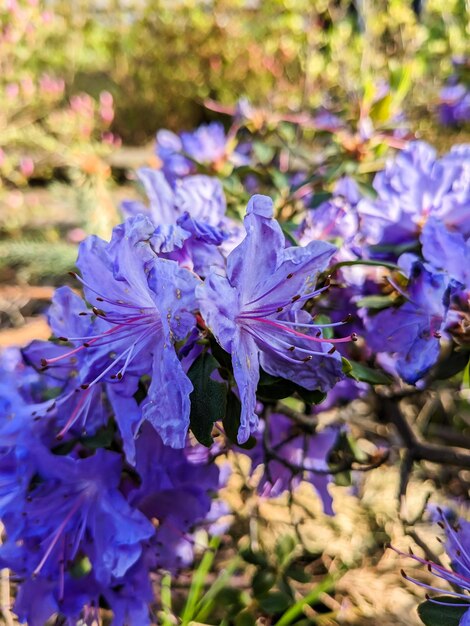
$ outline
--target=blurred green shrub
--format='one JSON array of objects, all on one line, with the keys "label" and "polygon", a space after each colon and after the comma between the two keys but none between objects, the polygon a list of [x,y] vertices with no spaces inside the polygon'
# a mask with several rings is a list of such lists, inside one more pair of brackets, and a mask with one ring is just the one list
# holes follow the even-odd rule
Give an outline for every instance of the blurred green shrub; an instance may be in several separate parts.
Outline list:
[{"label": "blurred green shrub", "polygon": [[442,81],[451,70],[451,56],[467,53],[470,33],[468,5],[464,0],[428,0],[419,17],[413,12],[411,0],[184,0],[109,0],[99,4],[90,0],[81,0],[81,11],[59,8],[71,5],[66,2],[55,2],[74,32],[79,28],[98,50],[94,74],[90,75],[90,65],[84,65],[76,78],[77,86],[93,82],[112,89],[117,101],[116,129],[126,142],[137,143],[147,140],[158,126],[193,127],[203,120],[203,101],[209,97],[230,105],[246,94],[254,104],[278,110],[296,110],[324,105],[330,108],[359,95],[366,81],[388,80],[391,73],[404,64],[411,75],[414,89],[412,103],[429,105],[431,95],[436,93],[436,79]]}]

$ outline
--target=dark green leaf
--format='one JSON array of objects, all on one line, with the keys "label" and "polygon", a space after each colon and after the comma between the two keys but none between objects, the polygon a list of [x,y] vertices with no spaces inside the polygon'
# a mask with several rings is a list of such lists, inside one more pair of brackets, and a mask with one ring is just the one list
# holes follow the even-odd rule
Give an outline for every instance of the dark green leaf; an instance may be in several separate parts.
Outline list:
[{"label": "dark green leaf", "polygon": [[262,370],[260,372],[260,380],[257,393],[260,398],[267,400],[280,400],[291,396],[297,393],[305,403],[309,403],[318,404],[325,399],[326,394],[317,390],[308,390],[291,381],[279,377],[275,377]]},{"label": "dark green leaf", "polygon": [[435,371],[435,378],[440,379],[448,379],[464,370],[469,362],[470,352],[465,350],[454,351],[449,356],[438,364]]},{"label": "dark green leaf", "polygon": [[284,611],[292,604],[292,599],[286,594],[282,592],[278,591],[274,591],[258,599],[259,604],[262,610],[268,614],[273,615]]},{"label": "dark green leaf", "polygon": [[298,242],[295,238],[291,231],[287,228],[286,229],[286,224],[281,224],[281,227],[286,239],[290,244],[294,246],[298,246]]},{"label": "dark green leaf", "polygon": [[351,369],[350,373],[348,375],[356,380],[372,384],[385,384],[383,385],[391,384],[394,380],[387,374],[379,369],[374,369],[358,362],[350,361]]},{"label": "dark green leaf", "polygon": [[437,601],[448,604],[456,603],[461,603],[461,600],[448,596],[441,596],[436,598],[432,601],[428,600],[419,605],[418,610],[418,614],[423,623],[427,626],[458,626],[461,618],[470,607],[470,603],[468,607],[457,606],[455,607],[445,606],[436,602]]},{"label": "dark green leaf", "polygon": [[256,444],[256,439],[252,436],[243,444],[238,444],[238,432],[240,424],[241,404],[237,396],[230,390],[227,395],[227,400],[225,414],[223,418],[223,424],[225,432],[229,440],[244,449],[252,449]]},{"label": "dark green leaf", "polygon": [[280,378],[275,384],[265,385],[259,385],[257,392],[260,398],[266,400],[280,400],[293,395],[297,389],[297,385],[291,381]]},{"label": "dark green leaf", "polygon": [[254,575],[252,579],[252,585],[253,591],[255,596],[261,596],[265,594],[273,587],[276,582],[276,574],[273,570],[267,569],[259,569]]},{"label": "dark green leaf", "polygon": [[241,557],[248,563],[259,566],[263,567],[267,567],[268,563],[266,555],[262,552],[254,551],[249,547],[241,550],[240,553]]},{"label": "dark green leaf", "polygon": [[203,352],[196,360],[188,371],[188,376],[192,383],[194,388],[190,396],[191,405],[190,420],[190,428],[197,440],[203,445],[208,447],[213,443],[212,432],[214,422],[223,419],[225,415],[227,396],[227,389],[225,384],[211,379],[211,375],[219,366],[218,361],[208,352]]},{"label": "dark green leaf", "polygon": [[215,603],[219,606],[224,607],[224,610],[232,612],[234,608],[237,613],[242,609],[245,605],[242,598],[242,590],[231,587],[224,587],[217,593],[214,599]]},{"label": "dark green leaf", "polygon": [[317,192],[319,193],[315,193],[310,203],[309,204],[309,208],[314,209],[321,205],[323,203],[330,199],[332,197],[332,193],[328,192]]},{"label": "dark green leaf", "polygon": [[231,356],[218,344],[214,337],[211,337],[210,341],[211,351],[213,355],[218,362],[221,366],[227,368],[225,369],[231,370],[232,368]]},{"label": "dark green leaf", "polygon": [[287,567],[285,571],[285,575],[290,578],[298,582],[305,583],[309,582],[311,578],[307,572],[303,569],[298,566],[292,564]]},{"label": "dark green leaf", "polygon": [[91,449],[105,448],[110,447],[113,441],[115,432],[115,427],[114,422],[110,421],[105,428],[100,429],[92,436],[87,437],[87,436],[81,438],[80,440],[83,445]]}]

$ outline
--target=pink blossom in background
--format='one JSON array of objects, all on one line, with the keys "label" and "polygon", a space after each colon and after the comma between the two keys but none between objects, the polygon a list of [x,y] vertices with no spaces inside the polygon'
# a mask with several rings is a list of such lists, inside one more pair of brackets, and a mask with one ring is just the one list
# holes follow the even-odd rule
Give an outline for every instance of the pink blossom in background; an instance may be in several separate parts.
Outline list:
[{"label": "pink blossom in background", "polygon": [[28,178],[33,174],[34,170],[34,162],[32,158],[30,157],[23,157],[20,161],[20,170],[23,175],[27,178]]}]

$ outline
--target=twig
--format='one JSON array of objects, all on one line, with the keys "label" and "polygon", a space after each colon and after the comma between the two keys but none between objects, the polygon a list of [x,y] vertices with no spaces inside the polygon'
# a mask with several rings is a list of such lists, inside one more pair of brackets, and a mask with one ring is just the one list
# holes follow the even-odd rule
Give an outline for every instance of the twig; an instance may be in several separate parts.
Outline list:
[{"label": "twig", "polygon": [[421,442],[400,410],[398,399],[383,397],[382,395],[379,399],[378,415],[382,422],[391,422],[395,427],[403,443],[409,454],[412,461],[418,461],[423,460],[443,465],[453,465],[470,469],[470,454],[458,449],[451,447],[425,443]]}]

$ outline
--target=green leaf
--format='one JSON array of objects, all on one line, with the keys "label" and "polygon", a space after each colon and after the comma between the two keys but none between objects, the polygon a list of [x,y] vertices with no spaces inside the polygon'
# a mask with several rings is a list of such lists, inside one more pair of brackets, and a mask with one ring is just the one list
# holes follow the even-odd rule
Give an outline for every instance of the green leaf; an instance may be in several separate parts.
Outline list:
[{"label": "green leaf", "polygon": [[310,203],[309,204],[309,208],[314,209],[316,208],[331,198],[333,194],[329,192],[319,192],[315,193]]},{"label": "green leaf", "polygon": [[307,605],[314,605],[320,598],[323,593],[331,591],[334,585],[335,579],[331,576],[327,575],[310,593],[293,604],[290,605],[285,612],[276,623],[276,626],[288,626],[295,622],[297,618],[303,614],[304,607]]},{"label": "green leaf", "polygon": [[294,246],[298,246],[298,242],[295,238],[290,229],[286,227],[286,223],[281,223],[281,227],[284,235],[285,235],[286,239],[290,244]]},{"label": "green leaf", "polygon": [[288,397],[294,394],[297,389],[297,385],[291,381],[285,379],[279,378],[275,384],[263,385],[259,383],[257,392],[260,398],[267,400],[280,400]]},{"label": "green leaf", "polygon": [[275,554],[280,565],[285,565],[290,559],[296,547],[296,542],[294,538],[290,535],[287,534],[282,536],[277,540],[274,550]]},{"label": "green leaf", "polygon": [[276,574],[273,570],[267,569],[258,569],[254,575],[252,579],[252,587],[254,595],[257,597],[261,596],[265,594],[275,585],[276,581]]},{"label": "green leaf", "polygon": [[236,617],[234,621],[235,626],[255,626],[256,624],[256,618],[248,611],[241,611]]},{"label": "green leaf", "polygon": [[343,356],[341,360],[342,362],[342,369],[343,373],[347,376],[350,376],[352,371],[352,365],[350,361],[344,357]]},{"label": "green leaf", "polygon": [[382,98],[376,101],[372,106],[369,114],[372,121],[380,123],[384,123],[390,119],[392,111],[393,97],[391,93],[389,93]]},{"label": "green leaf", "polygon": [[259,397],[266,400],[279,400],[287,398],[297,393],[305,403],[309,403],[318,404],[324,400],[326,396],[323,392],[316,390],[308,390],[293,382],[280,377],[272,376],[261,369],[260,376],[260,380],[257,392]]},{"label": "green leaf", "polygon": [[358,381],[364,382],[375,385],[376,384],[385,384],[383,385],[391,384],[394,380],[387,374],[379,369],[374,369],[358,362],[350,361],[351,369],[348,376]]},{"label": "green leaf", "polygon": [[268,561],[266,555],[262,552],[256,551],[256,552],[251,549],[251,547],[247,547],[240,550],[240,554],[243,559],[248,563],[259,566],[264,567],[268,567]]},{"label": "green leaf", "polygon": [[190,427],[197,440],[203,445],[209,447],[213,443],[212,430],[214,422],[224,419],[227,399],[227,389],[225,384],[211,379],[212,372],[220,366],[217,360],[208,352],[203,352],[196,360],[188,371],[188,376],[192,383],[194,388],[190,396],[191,405],[190,420]]},{"label": "green leaf", "polygon": [[92,564],[87,556],[83,556],[83,557],[74,562],[69,571],[71,577],[76,579],[83,578],[91,572],[92,568]]},{"label": "green leaf", "polygon": [[275,154],[275,149],[271,146],[263,142],[255,141],[253,144],[253,151],[255,156],[260,163],[264,165],[268,164],[273,158]]},{"label": "green leaf", "polygon": [[221,366],[229,370],[233,369],[232,368],[232,363],[230,354],[225,351],[217,342],[214,337],[211,336],[210,341],[210,345],[211,351],[213,355],[220,365]]},{"label": "green leaf", "polygon": [[286,576],[296,581],[301,583],[305,583],[309,582],[311,578],[309,574],[305,572],[305,570],[300,567],[296,565],[291,564],[286,568],[285,573]]},{"label": "green leaf", "polygon": [[397,301],[396,297],[389,295],[382,296],[380,295],[376,295],[372,296],[366,296],[356,302],[357,307],[362,307],[370,309],[382,309],[387,308],[393,305]]},{"label": "green leaf", "polygon": [[91,449],[106,448],[110,447],[113,441],[115,432],[115,426],[112,420],[110,420],[105,428],[102,428],[96,432],[93,436],[86,437],[82,437],[80,440],[83,445]]},{"label": "green leaf", "polygon": [[300,386],[296,385],[296,391],[300,397],[305,403],[317,405],[324,401],[327,395],[326,393],[318,390],[308,390]]},{"label": "green leaf", "polygon": [[273,615],[285,611],[291,605],[292,601],[290,597],[286,594],[282,592],[278,591],[273,591],[258,599],[259,604],[262,610],[268,614]]},{"label": "green leaf", "polygon": [[418,614],[423,623],[427,626],[458,626],[461,618],[470,607],[455,606],[446,606],[436,603],[439,601],[446,604],[461,603],[462,601],[456,598],[449,596],[439,596],[432,601],[428,600],[419,605],[418,610]]},{"label": "green leaf", "polygon": [[193,620],[196,612],[197,604],[201,597],[207,577],[212,567],[213,562],[221,540],[219,536],[215,536],[210,540],[208,548],[204,554],[199,565],[193,574],[191,584],[181,618],[181,625],[186,626]]},{"label": "green leaf", "polygon": [[449,356],[440,362],[438,364],[435,370],[434,378],[441,380],[450,378],[459,373],[467,367],[469,362],[470,352],[463,350],[454,350]]},{"label": "green leaf", "polygon": [[240,401],[231,389],[227,394],[225,415],[223,417],[223,426],[226,434],[230,441],[236,444],[243,449],[252,449],[256,444],[256,439],[252,436],[243,444],[239,444],[237,440],[240,423],[241,405]]}]

